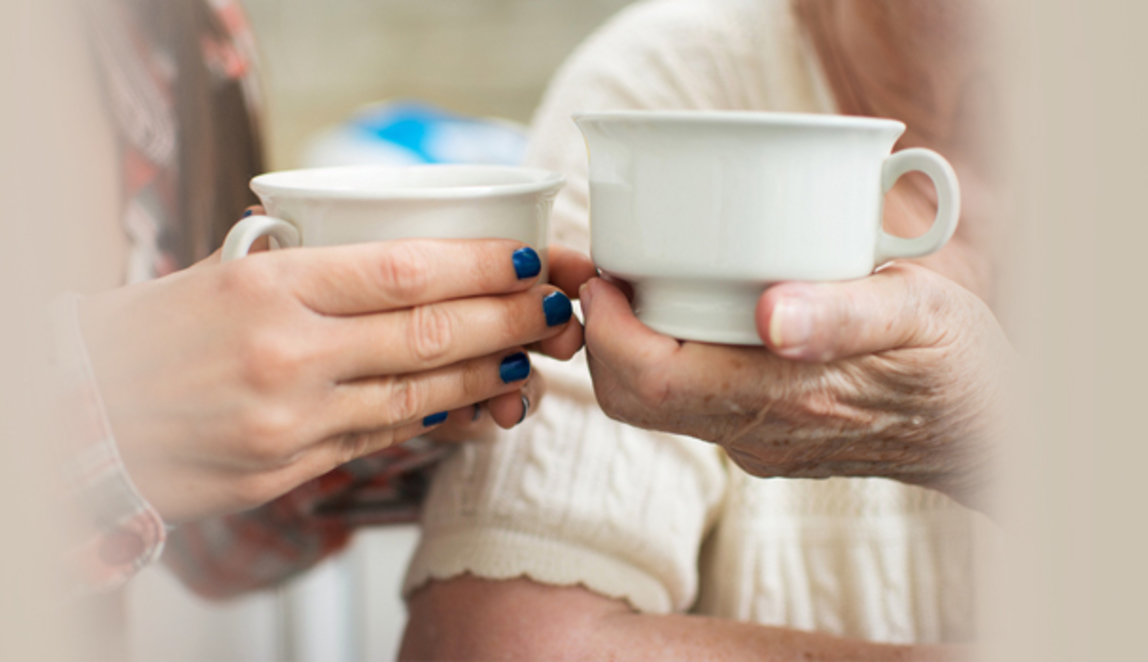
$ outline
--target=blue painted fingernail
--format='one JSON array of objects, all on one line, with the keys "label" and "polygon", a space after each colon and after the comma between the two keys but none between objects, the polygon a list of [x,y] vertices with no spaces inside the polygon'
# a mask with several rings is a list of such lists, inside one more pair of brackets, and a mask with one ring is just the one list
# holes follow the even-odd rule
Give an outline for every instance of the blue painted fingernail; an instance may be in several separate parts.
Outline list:
[{"label": "blue painted fingernail", "polygon": [[536,277],[541,273],[542,265],[540,258],[536,251],[528,246],[515,251],[512,255],[513,262],[516,274],[518,279],[522,280]]},{"label": "blue painted fingernail", "polygon": [[525,380],[531,374],[531,365],[528,356],[521,352],[504,358],[500,366],[500,376],[503,382],[508,384]]},{"label": "blue painted fingernail", "polygon": [[254,213],[254,209],[248,209],[243,212],[242,218],[246,218],[252,216]]},{"label": "blue painted fingernail", "polygon": [[430,427],[441,424],[446,421],[449,415],[449,412],[441,412],[424,418],[423,423],[424,427]]},{"label": "blue painted fingernail", "polygon": [[547,325],[553,327],[567,323],[571,318],[573,314],[573,308],[570,300],[566,295],[557,291],[547,296],[543,300],[543,304]]},{"label": "blue painted fingernail", "polygon": [[517,424],[521,424],[526,418],[530,407],[530,402],[526,395],[522,395],[521,400],[523,408],[522,414]]}]

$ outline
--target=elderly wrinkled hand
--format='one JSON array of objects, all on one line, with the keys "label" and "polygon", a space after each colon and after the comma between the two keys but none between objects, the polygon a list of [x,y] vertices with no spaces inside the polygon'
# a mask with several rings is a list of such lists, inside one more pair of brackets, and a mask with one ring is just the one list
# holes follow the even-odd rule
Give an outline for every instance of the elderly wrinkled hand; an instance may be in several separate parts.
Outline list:
[{"label": "elderly wrinkled hand", "polygon": [[598,401],[610,417],[641,427],[689,435],[719,444],[746,472],[763,477],[869,476],[890,478],[938,489],[968,504],[977,504],[993,450],[989,440],[993,403],[999,394],[1012,350],[990,309],[975,295],[926,268],[910,264],[894,264],[863,280],[838,283],[785,283],[770,288],[760,299],[755,318],[767,348],[721,346],[679,341],[656,333],[637,321],[623,292],[610,283],[597,278],[582,286],[586,346]]}]

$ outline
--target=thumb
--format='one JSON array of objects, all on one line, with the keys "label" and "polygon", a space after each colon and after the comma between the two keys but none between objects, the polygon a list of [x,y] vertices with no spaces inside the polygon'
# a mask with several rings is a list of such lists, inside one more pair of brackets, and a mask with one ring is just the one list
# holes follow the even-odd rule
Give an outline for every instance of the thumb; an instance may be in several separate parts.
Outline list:
[{"label": "thumb", "polygon": [[813,362],[827,362],[848,357],[913,346],[926,346],[939,340],[935,330],[944,326],[936,323],[948,308],[948,302],[959,298],[960,287],[931,271],[915,265],[897,264],[861,280],[835,283],[786,283],[772,287],[763,294],[756,311],[757,330],[767,346],[775,353],[785,358]]},{"label": "thumb", "polygon": [[577,251],[557,244],[551,244],[549,248],[549,271],[550,283],[560,288],[570,299],[577,299],[580,287],[590,279],[596,276],[596,270],[592,262],[588,257]]}]

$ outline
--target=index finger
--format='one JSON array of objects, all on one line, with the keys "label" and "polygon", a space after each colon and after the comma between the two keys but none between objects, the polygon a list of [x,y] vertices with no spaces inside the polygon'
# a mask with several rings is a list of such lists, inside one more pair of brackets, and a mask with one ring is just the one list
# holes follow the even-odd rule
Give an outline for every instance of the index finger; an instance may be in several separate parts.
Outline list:
[{"label": "index finger", "polygon": [[405,239],[364,244],[285,250],[245,259],[279,259],[290,288],[300,300],[313,310],[326,315],[352,315],[408,308],[440,301],[524,291],[536,281],[542,265],[538,252],[520,242],[502,239],[451,240],[447,239]]},{"label": "index finger", "polygon": [[786,379],[795,376],[784,370],[783,360],[758,347],[724,346],[693,342],[680,343],[645,326],[633,313],[622,290],[596,277],[588,282],[582,291],[586,345],[592,363],[603,365],[628,393],[646,408],[661,409],[674,408],[676,412],[723,414],[760,408],[761,403],[776,395],[772,390],[784,388]]},{"label": "index finger", "polygon": [[641,323],[633,313],[627,300],[620,290],[600,278],[592,278],[584,285],[580,292],[585,323],[584,335],[587,348],[589,352],[627,382],[636,382],[644,370],[651,366],[668,366],[679,353],[681,346],[675,339],[658,333]]}]

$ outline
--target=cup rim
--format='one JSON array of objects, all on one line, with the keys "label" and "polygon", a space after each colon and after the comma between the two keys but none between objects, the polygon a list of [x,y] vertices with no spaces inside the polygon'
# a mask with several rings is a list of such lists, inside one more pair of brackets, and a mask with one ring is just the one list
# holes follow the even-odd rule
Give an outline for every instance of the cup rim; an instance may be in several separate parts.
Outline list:
[{"label": "cup rim", "polygon": [[[564,184],[565,178],[556,172],[531,167],[476,164],[422,164],[401,166],[385,165],[359,165],[295,169],[269,172],[253,177],[249,186],[258,196],[319,197],[326,199],[349,200],[465,200],[541,193],[552,189],[556,190]],[[450,186],[444,185],[409,188],[378,189],[368,190],[320,186],[302,186],[283,181],[301,177],[304,172],[310,175],[344,172],[355,173],[371,172],[388,173],[431,170],[440,172],[477,170],[522,176],[524,181],[507,183]]]},{"label": "cup rim", "polygon": [[839,114],[760,111],[676,110],[642,110],[629,109],[623,110],[581,112],[571,115],[576,123],[608,120],[639,120],[660,123],[720,123],[744,125],[762,125],[800,127],[869,129],[905,131],[906,126],[903,122],[893,119]]}]

